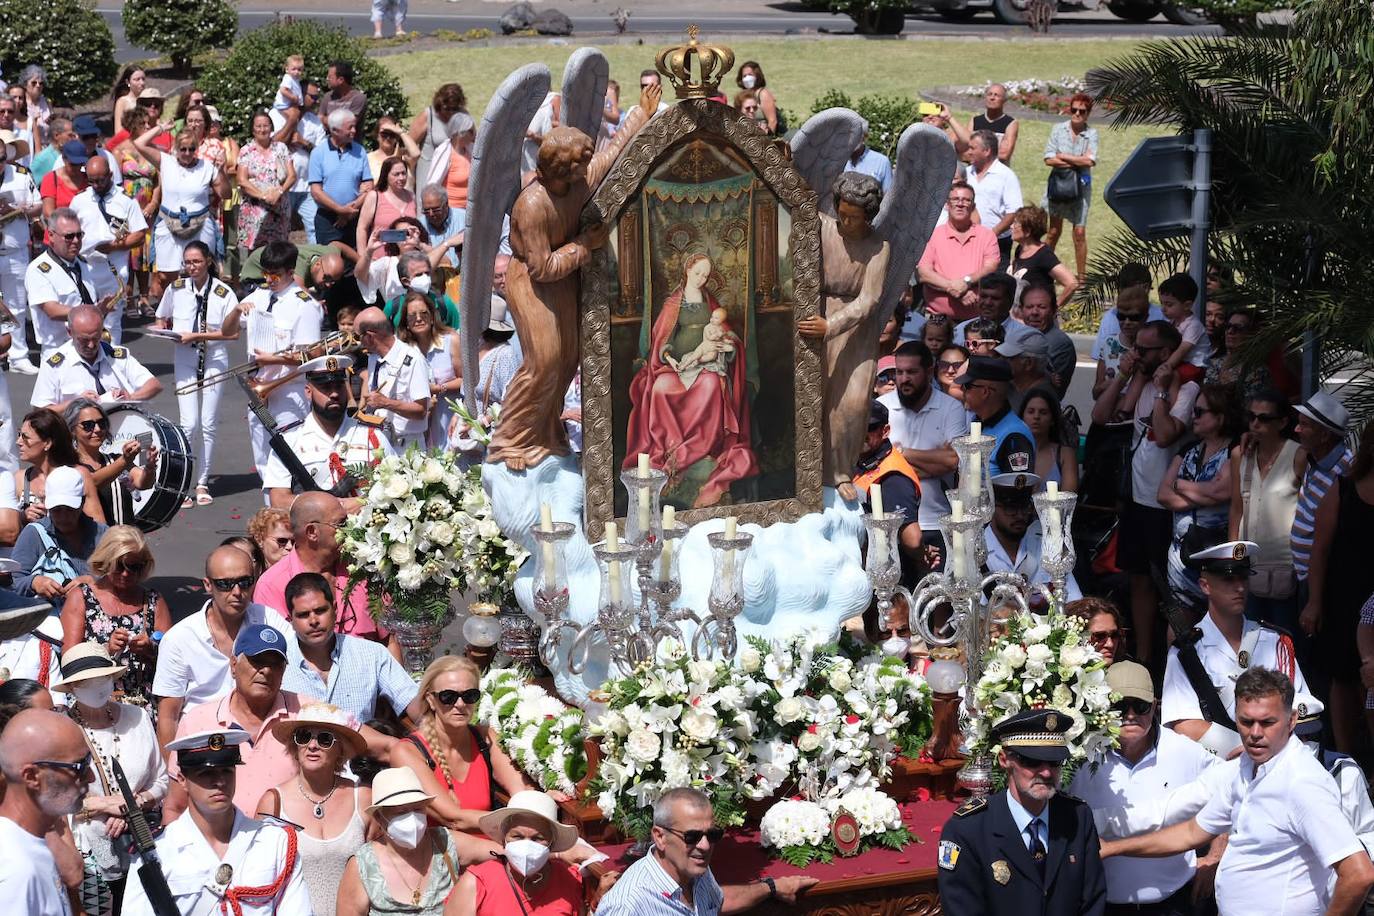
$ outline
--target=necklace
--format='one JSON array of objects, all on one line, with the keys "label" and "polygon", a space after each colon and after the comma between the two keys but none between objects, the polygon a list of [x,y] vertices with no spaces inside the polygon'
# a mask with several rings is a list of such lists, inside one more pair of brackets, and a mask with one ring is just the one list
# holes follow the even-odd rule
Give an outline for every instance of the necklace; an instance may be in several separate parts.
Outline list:
[{"label": "necklace", "polygon": [[416,883],[412,885],[406,878],[401,866],[404,860],[393,850],[387,849],[393,859],[397,875],[406,887],[411,890],[411,903],[414,907],[419,905],[421,897],[421,888],[429,869],[428,863],[423,871],[417,869],[418,875]]},{"label": "necklace", "polygon": [[325,816],[325,810],[324,806],[336,791],[338,787],[338,781],[336,777],[328,793],[322,798],[318,800],[314,799],[306,792],[302,777],[298,774],[298,790],[303,798],[314,805],[312,813],[315,818],[322,820]]}]

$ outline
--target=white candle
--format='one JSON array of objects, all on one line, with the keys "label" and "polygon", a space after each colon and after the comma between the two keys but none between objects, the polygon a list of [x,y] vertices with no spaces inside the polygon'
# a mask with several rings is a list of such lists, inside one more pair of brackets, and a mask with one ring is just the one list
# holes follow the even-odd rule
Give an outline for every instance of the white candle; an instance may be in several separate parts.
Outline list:
[{"label": "white candle", "polygon": [[662,528],[664,533],[660,563],[660,581],[667,582],[670,578],[672,555],[674,541],[666,535],[675,528],[675,507],[668,505],[663,508],[662,515]]},{"label": "white candle", "polygon": [[[964,534],[956,529],[952,529],[952,542],[950,549],[951,556],[946,559],[951,564],[953,576],[956,580],[965,578],[966,574],[965,563]],[[950,499],[952,522],[962,522],[964,518],[963,502],[959,499]]]},{"label": "white candle", "polygon": [[[609,593],[609,600],[614,605],[619,605],[621,601],[620,561],[613,559],[608,561]],[[621,549],[616,522],[607,522],[605,526],[605,541],[607,551],[617,552]]]},{"label": "white candle", "polygon": [[[732,582],[735,569],[735,551],[732,547],[725,551],[724,558],[724,575],[728,583]],[[729,540],[736,539],[737,519],[733,515],[725,519],[724,537]]]},{"label": "white candle", "polygon": [[[1043,552],[1048,556],[1057,556],[1061,549],[1061,518],[1059,508],[1047,505],[1043,526],[1044,548]],[[1059,495],[1059,485],[1057,481],[1046,481],[1046,495],[1053,497]]]},{"label": "white candle", "polygon": [[[960,489],[966,502],[973,504],[978,504],[982,472],[982,454],[980,449],[971,449],[967,468],[961,471],[961,485]],[[970,424],[970,439],[975,441],[981,437],[982,433],[981,422],[975,421]]]},{"label": "white candle", "polygon": [[[885,519],[885,514],[880,481],[874,481],[869,488],[869,494],[871,502],[871,513],[874,521],[881,521]],[[875,553],[875,559],[885,563],[888,553],[888,544],[886,535],[882,530],[874,529],[873,533],[874,539],[872,549]]]},{"label": "white candle", "polygon": [[[650,514],[651,508],[650,491],[647,486],[641,486],[638,491],[638,525],[641,538],[647,541],[651,530],[650,523]],[[649,455],[645,453],[638,453],[638,476],[642,481],[650,477],[650,470]]]},{"label": "white candle", "polygon": [[[555,557],[555,552],[553,543],[549,541],[541,541],[541,547],[542,559],[545,572],[545,579],[549,586],[553,586],[556,580]],[[542,503],[540,509],[540,531],[546,533],[553,533],[553,525],[550,504]]]}]

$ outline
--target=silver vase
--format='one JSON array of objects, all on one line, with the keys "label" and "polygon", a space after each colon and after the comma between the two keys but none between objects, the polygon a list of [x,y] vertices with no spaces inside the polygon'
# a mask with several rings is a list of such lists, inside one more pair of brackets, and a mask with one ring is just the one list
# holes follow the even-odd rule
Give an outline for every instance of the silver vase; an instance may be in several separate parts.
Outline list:
[{"label": "silver vase", "polygon": [[404,619],[394,612],[387,615],[383,621],[388,630],[394,633],[401,648],[403,664],[408,672],[415,676],[420,676],[434,659],[435,651],[443,632],[454,619],[454,612],[451,607],[440,619],[428,618],[417,620]]}]

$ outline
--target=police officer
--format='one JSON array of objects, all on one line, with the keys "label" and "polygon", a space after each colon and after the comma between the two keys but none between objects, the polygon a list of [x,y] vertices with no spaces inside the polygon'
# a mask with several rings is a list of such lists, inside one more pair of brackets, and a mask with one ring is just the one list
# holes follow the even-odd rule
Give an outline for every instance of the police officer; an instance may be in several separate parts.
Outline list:
[{"label": "police officer", "polygon": [[[1005,473],[993,476],[994,510],[990,523],[983,532],[987,551],[986,567],[989,572],[1001,571],[1022,575],[1029,583],[1048,585],[1052,580],[1040,564],[1043,533],[1031,498],[1040,483],[1039,476],[1032,473]],[[1067,573],[1065,585],[1068,601],[1084,597],[1072,573]]]},{"label": "police officer", "polygon": [[73,398],[82,397],[105,402],[115,400],[142,401],[150,399],[162,391],[162,383],[125,348],[103,342],[103,316],[94,306],[78,305],[68,312],[69,339],[43,360],[32,394],[32,405],[62,410]]},{"label": "police officer", "polygon": [[[310,405],[310,413],[300,425],[284,433],[285,441],[320,488],[331,489],[342,479],[348,467],[362,463],[375,463],[378,448],[384,456],[395,452],[384,432],[374,426],[365,425],[346,415],[347,379],[353,360],[344,354],[318,357],[305,364],[306,392]],[[286,465],[274,452],[269,459],[263,480],[274,506],[289,508],[293,499],[291,475]],[[345,509],[352,512],[360,502],[354,498],[344,498]]]},{"label": "police officer", "polygon": [[1033,469],[1035,450],[1033,437],[1027,425],[1011,409],[1009,398],[1012,374],[1009,362],[999,357],[972,356],[964,373],[955,380],[965,391],[965,406],[982,425],[982,434],[995,439],[989,467],[991,474],[1014,473],[1029,473]]},{"label": "police officer", "polygon": [[[176,778],[184,783],[190,806],[165,831],[156,844],[162,868],[180,916],[219,916],[224,913],[311,916],[312,908],[304,881],[292,827],[269,825],[245,815],[233,805],[237,767],[242,763],[238,746],[249,741],[248,733],[237,728],[189,735],[167,744],[167,750],[176,753],[180,773]],[[130,868],[123,904],[122,916],[154,916],[154,910],[138,874],[141,857]]]},{"label": "police officer", "polygon": [[[1192,554],[1190,559],[1201,564],[1201,587],[1209,608],[1196,627],[1201,633],[1194,646],[1210,683],[1194,684],[1188,675],[1178,646],[1170,647],[1162,690],[1161,717],[1164,724],[1202,744],[1224,758],[1241,746],[1240,737],[1233,726],[1235,713],[1234,682],[1245,670],[1255,666],[1278,670],[1290,678],[1298,692],[1310,693],[1296,659],[1292,639],[1287,633],[1272,625],[1253,622],[1244,615],[1252,562],[1259,548],[1251,541],[1232,541]],[[1215,692],[1227,717],[1205,717],[1198,691]]]},{"label": "police officer", "polygon": [[1068,755],[1065,733],[1073,723],[1069,716],[1055,709],[1025,710],[996,725],[993,739],[1000,744],[999,763],[1006,770],[1007,788],[986,798],[969,799],[944,825],[938,851],[938,883],[943,912],[952,916],[1095,914],[1104,913],[1106,888],[1097,835],[1090,809],[1083,802],[1058,792],[1062,766]]}]

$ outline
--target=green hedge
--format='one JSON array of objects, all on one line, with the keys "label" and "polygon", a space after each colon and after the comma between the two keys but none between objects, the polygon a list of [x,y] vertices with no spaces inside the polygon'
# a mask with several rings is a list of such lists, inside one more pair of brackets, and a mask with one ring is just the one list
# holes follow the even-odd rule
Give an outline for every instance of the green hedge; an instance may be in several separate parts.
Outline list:
[{"label": "green hedge", "polygon": [[81,0],[0,0],[0,65],[6,78],[13,82],[25,65],[36,64],[46,69],[48,80],[46,95],[56,105],[74,105],[108,93],[117,73],[113,38],[107,24],[90,3]]},{"label": "green hedge", "polygon": [[154,50],[169,57],[175,69],[183,73],[188,73],[194,54],[212,49],[229,47],[233,43],[238,24],[238,15],[234,6],[226,0],[125,0],[122,10],[122,19],[128,41],[139,47]]},{"label": "green hedge", "polygon": [[861,115],[869,124],[868,146],[890,157],[894,155],[897,143],[906,127],[918,120],[919,99],[890,95],[866,95],[854,100],[847,93],[837,90],[831,90],[817,99],[813,107],[812,114],[833,107],[849,108]]}]

